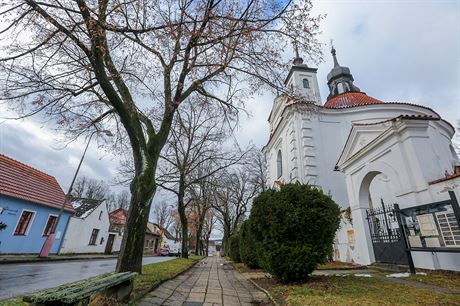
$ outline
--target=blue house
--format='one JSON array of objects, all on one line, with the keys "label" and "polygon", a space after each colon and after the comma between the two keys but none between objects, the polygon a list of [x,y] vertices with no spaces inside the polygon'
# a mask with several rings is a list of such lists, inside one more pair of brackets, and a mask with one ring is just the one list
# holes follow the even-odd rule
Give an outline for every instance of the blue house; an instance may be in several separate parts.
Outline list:
[{"label": "blue house", "polygon": [[52,234],[52,230],[55,226],[56,238],[50,253],[57,253],[62,242],[62,238],[70,218],[75,212],[69,201],[67,204],[57,226],[55,224],[58,218],[60,208],[65,200],[65,194],[54,177],[0,154],[0,254],[10,254],[39,253],[48,235]]}]

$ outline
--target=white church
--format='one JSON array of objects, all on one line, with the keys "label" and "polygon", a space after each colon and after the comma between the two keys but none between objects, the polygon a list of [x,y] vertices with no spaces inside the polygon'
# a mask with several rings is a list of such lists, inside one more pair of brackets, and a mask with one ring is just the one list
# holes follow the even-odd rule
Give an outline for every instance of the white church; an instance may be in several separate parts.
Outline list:
[{"label": "white church", "polygon": [[[334,66],[327,76],[329,95],[323,105],[320,95],[317,77],[317,69],[308,67],[299,56],[295,59],[284,83],[300,98],[290,98],[285,95],[278,96],[274,101],[272,110],[269,116],[270,132],[269,141],[263,149],[267,163],[267,181],[270,187],[292,182],[309,183],[320,188],[342,207],[342,220],[334,244],[334,256],[336,260],[367,265],[376,262],[408,265],[409,257],[417,268],[455,270],[460,271],[460,209],[457,201],[460,197],[460,164],[452,143],[455,128],[429,107],[410,103],[385,102],[367,95],[356,86],[349,68],[339,65],[335,51],[332,47]],[[394,204],[399,204],[397,215]]]}]

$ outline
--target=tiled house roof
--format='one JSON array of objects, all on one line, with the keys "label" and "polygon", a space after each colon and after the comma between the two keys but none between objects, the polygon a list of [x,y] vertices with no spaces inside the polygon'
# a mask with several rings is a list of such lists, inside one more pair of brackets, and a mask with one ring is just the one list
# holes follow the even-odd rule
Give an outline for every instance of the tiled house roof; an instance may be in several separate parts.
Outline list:
[{"label": "tiled house roof", "polygon": [[[40,171],[29,166],[19,162],[4,155],[0,154],[0,194],[56,208],[60,208],[65,199],[65,194],[54,177]],[[69,201],[64,208],[68,211],[73,212],[74,210]]]},{"label": "tiled house roof", "polygon": [[118,224],[122,225],[126,224],[128,217],[128,213],[125,209],[121,208],[119,208],[109,213],[110,224]]}]

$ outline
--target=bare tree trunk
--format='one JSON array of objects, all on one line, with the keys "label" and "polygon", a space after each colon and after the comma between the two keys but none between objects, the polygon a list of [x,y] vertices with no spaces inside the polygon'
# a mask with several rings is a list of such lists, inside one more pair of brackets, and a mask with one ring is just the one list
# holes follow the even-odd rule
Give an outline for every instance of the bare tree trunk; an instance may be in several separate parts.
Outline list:
[{"label": "bare tree trunk", "polygon": [[146,180],[146,176],[150,176],[147,174],[134,179],[132,186],[132,191],[131,204],[128,213],[128,219],[125,228],[121,247],[116,269],[117,272],[122,272],[129,271],[141,273],[142,267],[142,261],[144,245],[144,239],[151,203],[156,190],[156,186],[153,178]]},{"label": "bare tree trunk", "polygon": [[202,246],[201,239],[203,228],[203,224],[204,220],[199,220],[199,222],[196,233],[196,238],[195,253],[200,255],[203,253],[200,253],[200,247]]},{"label": "bare tree trunk", "polygon": [[231,226],[229,222],[227,221],[223,221],[225,222],[223,228],[224,226],[224,233],[222,243],[222,247],[224,251],[225,256],[228,256],[228,247],[227,249],[228,244],[228,240],[231,234],[230,232],[231,230]]},{"label": "bare tree trunk", "polygon": [[186,214],[186,206],[184,202],[185,192],[185,181],[183,177],[182,175],[179,181],[178,200],[178,211],[181,223],[182,240],[181,247],[181,257],[184,258],[188,258],[188,222]]}]

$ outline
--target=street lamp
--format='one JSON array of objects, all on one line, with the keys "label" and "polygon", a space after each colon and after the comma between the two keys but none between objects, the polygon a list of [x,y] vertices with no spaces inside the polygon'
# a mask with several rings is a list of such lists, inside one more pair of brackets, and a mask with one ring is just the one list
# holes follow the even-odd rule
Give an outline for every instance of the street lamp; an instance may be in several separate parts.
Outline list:
[{"label": "street lamp", "polygon": [[75,181],[86,153],[92,138],[94,134],[104,133],[107,136],[111,137],[114,135],[110,131],[106,130],[96,130],[91,133],[84,151],[77,168],[72,180],[70,186],[62,204],[60,208],[58,216],[51,229],[50,228],[50,233],[47,237],[43,245],[38,257],[47,257],[53,245],[55,238],[55,232],[59,223],[67,202],[71,194],[73,187]]}]

